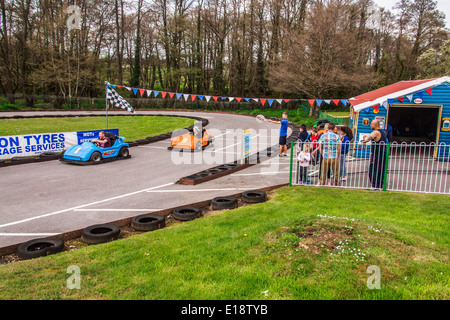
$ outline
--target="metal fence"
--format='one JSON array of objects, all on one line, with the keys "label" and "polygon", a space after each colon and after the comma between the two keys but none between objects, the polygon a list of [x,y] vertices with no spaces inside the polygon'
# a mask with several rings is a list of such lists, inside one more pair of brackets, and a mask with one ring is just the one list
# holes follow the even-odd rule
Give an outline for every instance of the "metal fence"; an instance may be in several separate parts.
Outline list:
[{"label": "metal fence", "polygon": [[[311,143],[305,143],[311,150],[303,150],[305,145],[295,142],[292,149],[291,184],[300,185],[309,185],[364,189],[444,194],[450,194],[450,146],[445,144],[405,143],[376,144],[352,143],[346,146],[331,144],[321,144],[321,150],[312,148]],[[301,160],[306,158],[307,162]],[[305,154],[309,154],[309,159]]]}]

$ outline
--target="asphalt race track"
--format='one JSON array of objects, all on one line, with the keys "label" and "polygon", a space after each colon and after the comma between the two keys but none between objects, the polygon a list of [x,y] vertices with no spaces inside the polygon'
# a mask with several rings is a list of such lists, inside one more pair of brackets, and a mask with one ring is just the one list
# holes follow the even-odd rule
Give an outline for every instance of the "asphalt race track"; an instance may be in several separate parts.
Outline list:
[{"label": "asphalt race track", "polygon": [[[280,158],[275,154],[267,160],[261,163],[228,175],[193,186],[175,183],[182,177],[240,158],[241,143],[235,133],[242,129],[254,128],[252,153],[278,143],[279,125],[258,121],[253,117],[238,115],[198,112],[143,111],[139,114],[172,114],[198,116],[209,120],[208,128],[215,137],[214,148],[209,148],[198,154],[187,154],[167,150],[170,139],[130,148],[131,159],[116,161],[97,165],[79,166],[53,161],[17,165],[0,168],[0,192],[1,196],[0,217],[0,248],[18,244],[35,238],[46,237],[81,229],[94,224],[109,222],[132,217],[140,214],[174,207],[249,190],[287,183],[289,179],[289,157]],[[86,114],[102,114],[102,112],[82,112]],[[13,116],[15,113],[2,113],[2,116]],[[260,139],[266,132],[270,139]],[[119,111],[114,113],[126,115]],[[36,115],[41,113],[27,113]]]}]

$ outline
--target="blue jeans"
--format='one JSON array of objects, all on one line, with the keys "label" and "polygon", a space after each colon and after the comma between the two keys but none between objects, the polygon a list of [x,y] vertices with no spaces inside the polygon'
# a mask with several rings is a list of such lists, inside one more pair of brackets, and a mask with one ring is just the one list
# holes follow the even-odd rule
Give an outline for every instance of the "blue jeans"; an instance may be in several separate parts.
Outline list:
[{"label": "blue jeans", "polygon": [[345,160],[346,154],[340,154],[339,157],[340,168],[340,172],[339,176],[341,177],[345,176],[346,178],[347,174],[347,168],[346,170]]}]

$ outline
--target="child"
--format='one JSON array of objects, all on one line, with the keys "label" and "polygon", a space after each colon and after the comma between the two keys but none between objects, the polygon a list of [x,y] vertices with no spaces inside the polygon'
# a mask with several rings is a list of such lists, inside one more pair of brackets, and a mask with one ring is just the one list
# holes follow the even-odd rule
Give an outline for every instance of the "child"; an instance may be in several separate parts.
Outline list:
[{"label": "child", "polygon": [[310,151],[309,144],[307,143],[303,143],[303,150],[299,153],[297,158],[299,162],[299,184],[307,184],[308,182],[308,169],[310,161]]},{"label": "child", "polygon": [[341,152],[339,156],[340,166],[340,177],[342,181],[346,181],[347,179],[347,169],[345,163],[345,159],[349,152],[350,143],[353,138],[353,135],[350,127],[344,125],[341,129],[341,133],[340,137],[341,143]]},{"label": "child", "polygon": [[319,159],[318,144],[319,135],[318,133],[318,129],[317,127],[313,127],[312,129],[311,142],[311,163],[312,165],[316,165],[317,164]]}]

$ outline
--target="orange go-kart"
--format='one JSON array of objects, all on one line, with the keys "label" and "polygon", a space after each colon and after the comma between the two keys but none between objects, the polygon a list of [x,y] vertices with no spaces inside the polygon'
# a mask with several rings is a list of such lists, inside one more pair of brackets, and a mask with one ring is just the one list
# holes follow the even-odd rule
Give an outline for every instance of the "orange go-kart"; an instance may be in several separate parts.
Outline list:
[{"label": "orange go-kart", "polygon": [[206,129],[201,130],[194,127],[194,129],[188,133],[172,138],[170,147],[168,147],[168,150],[190,151],[192,152],[196,151],[200,151],[204,149],[208,146],[212,144],[213,138]]}]

